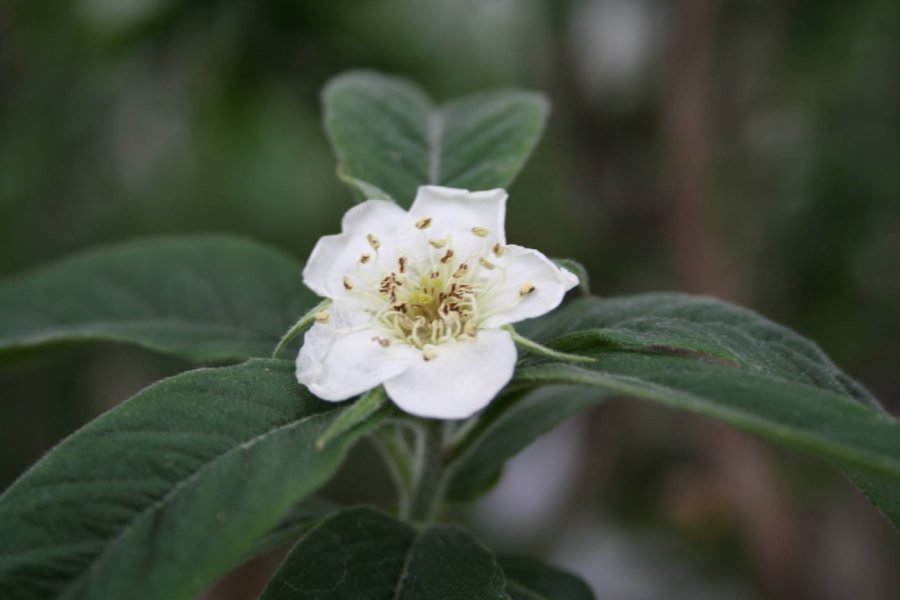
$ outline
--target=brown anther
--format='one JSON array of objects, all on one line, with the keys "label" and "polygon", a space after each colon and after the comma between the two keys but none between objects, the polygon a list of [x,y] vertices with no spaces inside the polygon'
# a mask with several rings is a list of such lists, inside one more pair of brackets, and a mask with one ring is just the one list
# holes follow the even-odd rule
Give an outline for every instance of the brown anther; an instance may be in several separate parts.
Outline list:
[{"label": "brown anther", "polygon": [[468,269],[467,263],[461,263],[458,268],[453,274],[452,277],[457,279],[463,277],[466,273]]},{"label": "brown anther", "polygon": [[390,344],[390,340],[376,336],[371,339],[381,346],[381,347],[386,348],[391,345]]},{"label": "brown anther", "polygon": [[353,284],[349,277],[345,276],[343,278],[343,287],[347,290],[349,291],[353,289]]},{"label": "brown anther", "polygon": [[371,260],[371,256],[368,254],[362,254],[360,257],[359,262],[363,264],[367,263]]},{"label": "brown anther", "polygon": [[525,283],[519,288],[519,292],[520,296],[526,296],[534,292],[536,288],[533,284],[529,283]]},{"label": "brown anther", "polygon": [[484,268],[489,270],[493,270],[496,266],[494,264],[482,257],[480,257],[479,260],[479,265]]},{"label": "brown anther", "polygon": [[432,217],[426,217],[421,219],[415,223],[415,227],[421,230],[428,228],[432,222]]},{"label": "brown anther", "polygon": [[380,241],[371,233],[367,235],[367,239],[372,248],[377,251],[380,247]]},{"label": "brown anther", "polygon": [[321,323],[327,323],[330,319],[329,313],[325,311],[322,311],[315,313],[314,318],[316,322]]},{"label": "brown anther", "polygon": [[405,303],[400,303],[402,304],[395,305],[394,304],[393,309],[397,311],[405,314],[407,311],[407,304]]},{"label": "brown anther", "polygon": [[431,239],[433,240],[429,240],[429,244],[433,247],[438,249],[442,248],[446,245],[447,241],[446,239]]},{"label": "brown anther", "polygon": [[495,243],[492,249],[493,253],[498,257],[502,257],[504,253],[504,249],[502,245],[498,242],[499,243]]},{"label": "brown anther", "polygon": [[433,271],[430,276],[431,280],[435,280],[440,278],[440,273],[437,271]]},{"label": "brown anther", "polygon": [[398,258],[399,267],[399,271],[401,274],[406,272],[407,258],[402,256]]},{"label": "brown anther", "polygon": [[473,227],[471,230],[474,235],[481,237],[486,237],[490,232],[489,230],[483,227]]},{"label": "brown anther", "polygon": [[453,257],[454,253],[452,249],[448,249],[444,255],[440,260],[440,262],[445,264]]}]

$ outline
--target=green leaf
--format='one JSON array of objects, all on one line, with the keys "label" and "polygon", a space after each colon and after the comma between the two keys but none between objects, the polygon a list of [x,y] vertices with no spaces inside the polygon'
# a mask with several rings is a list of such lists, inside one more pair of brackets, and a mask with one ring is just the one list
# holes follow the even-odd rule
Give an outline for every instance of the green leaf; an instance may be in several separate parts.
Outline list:
[{"label": "green leaf", "polygon": [[471,95],[437,107],[421,89],[408,81],[371,72],[350,72],[332,79],[323,92],[326,128],[340,163],[341,178],[366,197],[378,197],[384,192],[402,205],[409,206],[419,185],[432,184],[477,190],[506,187],[511,183],[540,138],[548,111],[548,103],[542,95],[518,90],[503,90]]},{"label": "green leaf", "polygon": [[349,187],[350,187],[358,201],[362,202],[368,199],[390,201],[394,199],[386,192],[376,186],[348,175],[345,171],[342,165],[338,165],[337,172],[338,179]]},{"label": "green leaf", "polygon": [[261,596],[261,600],[315,599],[320,600],[476,600],[508,600],[503,573],[492,553],[460,529],[451,526],[435,525],[419,529],[369,508],[352,508],[332,516],[310,531],[289,554]]},{"label": "green leaf", "polygon": [[272,530],[297,502],[327,481],[343,460],[347,449],[378,421],[376,417],[316,452],[313,442],[343,413],[344,407],[316,399],[294,380],[293,366],[289,361],[253,360],[238,366],[190,371],[151,386],[69,437],[0,496],[0,597],[14,599],[65,598],[133,598],[137,589],[142,599],[177,600],[194,596],[240,561],[257,540]]},{"label": "green leaf", "polygon": [[475,430],[467,437],[473,442],[458,449],[459,453],[453,460],[445,493],[447,500],[459,502],[472,500],[489,489],[498,480],[504,464],[538,437],[568,418],[600,403],[613,394],[601,390],[572,386],[547,386],[523,396],[499,399],[491,404]]},{"label": "green leaf", "polygon": [[896,525],[900,522],[895,491],[900,483],[900,422],[880,410],[865,389],[837,369],[815,344],[757,314],[707,298],[668,294],[654,294],[611,300],[587,299],[575,302],[550,317],[527,324],[522,330],[556,348],[592,356],[597,362],[573,364],[526,357],[514,378],[519,383],[564,383],[596,386],[607,391],[658,401],[669,406],[704,414],[774,441],[832,460],[847,470],[860,487]]},{"label": "green leaf", "polygon": [[497,557],[507,578],[507,588],[512,600],[594,600],[595,596],[588,586],[578,578],[571,574],[533,559],[507,555],[501,555]]},{"label": "green leaf", "polygon": [[877,402],[864,388],[838,369],[819,347],[808,339],[753,312],[712,298],[670,293],[655,293],[609,299],[588,298],[575,301],[561,311],[526,323],[518,329],[526,336],[546,343],[552,341],[555,349],[578,353],[581,348],[607,348],[684,356],[812,386],[856,399],[872,406],[878,406]]},{"label": "green leaf", "polygon": [[29,349],[67,343],[94,341],[124,342],[175,355],[200,363],[230,362],[269,355],[285,329],[319,300],[301,283],[301,266],[282,252],[244,239],[225,236],[196,236],[139,240],[88,251],[0,283],[0,358],[11,358]]},{"label": "green leaf", "polygon": [[330,502],[315,498],[311,498],[303,501],[292,508],[273,529],[264,536],[256,541],[244,556],[245,560],[264,554],[300,537],[300,535],[324,517],[337,510],[337,506]]},{"label": "green leaf", "polygon": [[363,395],[357,400],[351,403],[323,434],[316,440],[315,445],[317,449],[322,449],[333,440],[340,437],[346,432],[366,422],[387,404],[387,396],[382,386],[378,386]]}]

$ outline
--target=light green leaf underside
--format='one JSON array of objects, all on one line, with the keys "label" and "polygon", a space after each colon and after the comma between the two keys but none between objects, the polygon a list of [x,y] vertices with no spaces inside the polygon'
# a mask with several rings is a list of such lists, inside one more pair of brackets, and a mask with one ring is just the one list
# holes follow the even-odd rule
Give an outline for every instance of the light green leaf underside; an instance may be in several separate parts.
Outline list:
[{"label": "light green leaf underside", "polygon": [[9,358],[32,348],[67,343],[93,341],[123,342],[182,357],[197,363],[232,362],[269,355],[283,332],[302,314],[318,301],[302,284],[300,265],[282,252],[241,238],[213,235],[144,239],[87,251],[0,283],[0,358]]},{"label": "light green leaf underside", "polygon": [[540,94],[515,90],[500,90],[468,96],[437,107],[425,93],[408,81],[375,73],[359,71],[343,74],[331,80],[323,92],[326,128],[340,163],[341,178],[365,198],[383,191],[403,206],[409,206],[419,185],[432,184],[475,190],[483,190],[508,186],[521,168],[539,139],[548,113],[548,103]]},{"label": "light green leaf underside", "polygon": [[314,451],[314,442],[345,409],[316,399],[294,381],[293,365],[286,361],[254,360],[238,366],[190,371],[151,386],[66,439],[0,496],[0,598],[15,600],[47,598],[132,598],[138,589],[142,599],[177,600],[191,598],[242,560],[256,541],[272,530],[297,502],[324,483],[338,467],[349,447],[379,419],[336,438],[322,451]]},{"label": "light green leaf underside", "polygon": [[900,423],[876,407],[877,403],[862,387],[840,371],[812,342],[751,312],[710,299],[673,294],[650,294],[610,300],[591,298],[577,301],[550,317],[526,324],[522,331],[556,348],[597,358],[595,363],[564,364],[533,358],[524,359],[515,377],[518,383],[563,383],[595,386],[608,391],[657,401],[670,406],[701,413],[783,444],[833,460],[847,470],[861,488],[895,524],[900,523],[895,491],[900,480]]},{"label": "light green leaf underside", "polygon": [[571,574],[533,559],[501,554],[498,558],[507,580],[507,589],[512,600],[594,600],[595,596],[588,586],[578,578]]},{"label": "light green leaf underside", "polygon": [[308,532],[287,557],[263,593],[261,600],[457,600],[508,600],[503,573],[492,553],[460,529],[451,526],[437,525],[419,529],[369,508],[352,508],[333,515]]}]

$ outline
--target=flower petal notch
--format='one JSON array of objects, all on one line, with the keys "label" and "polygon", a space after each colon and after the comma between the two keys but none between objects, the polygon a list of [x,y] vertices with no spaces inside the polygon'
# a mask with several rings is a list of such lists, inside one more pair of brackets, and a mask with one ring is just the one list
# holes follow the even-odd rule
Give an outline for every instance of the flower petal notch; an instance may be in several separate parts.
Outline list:
[{"label": "flower petal notch", "polygon": [[340,234],[322,237],[314,248],[303,274],[306,286],[332,302],[327,312],[319,315],[307,333],[296,362],[296,378],[318,396],[329,401],[343,401],[383,383],[390,398],[404,411],[421,417],[443,419],[464,419],[483,409],[512,377],[517,356],[513,337],[503,326],[549,312],[560,304],[566,292],[578,284],[578,278],[537,251],[506,243],[504,223],[507,195],[504,190],[475,191],[423,185],[408,212],[389,202],[371,199],[347,211]]}]

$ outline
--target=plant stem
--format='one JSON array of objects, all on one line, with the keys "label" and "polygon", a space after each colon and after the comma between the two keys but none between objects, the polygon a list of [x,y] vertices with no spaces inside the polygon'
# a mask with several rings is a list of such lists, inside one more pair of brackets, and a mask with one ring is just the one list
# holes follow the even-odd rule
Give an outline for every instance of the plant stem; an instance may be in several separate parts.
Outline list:
[{"label": "plant stem", "polygon": [[400,428],[406,425],[399,423],[391,423],[378,429],[372,437],[373,442],[380,453],[394,482],[397,493],[398,514],[405,515],[409,513],[412,488],[415,476],[412,453],[402,437],[403,433]]},{"label": "plant stem", "polygon": [[437,420],[422,421],[420,425],[417,453],[416,478],[406,517],[413,522],[425,523],[433,519],[441,500],[444,484],[444,457],[443,453],[444,433],[444,422]]}]

